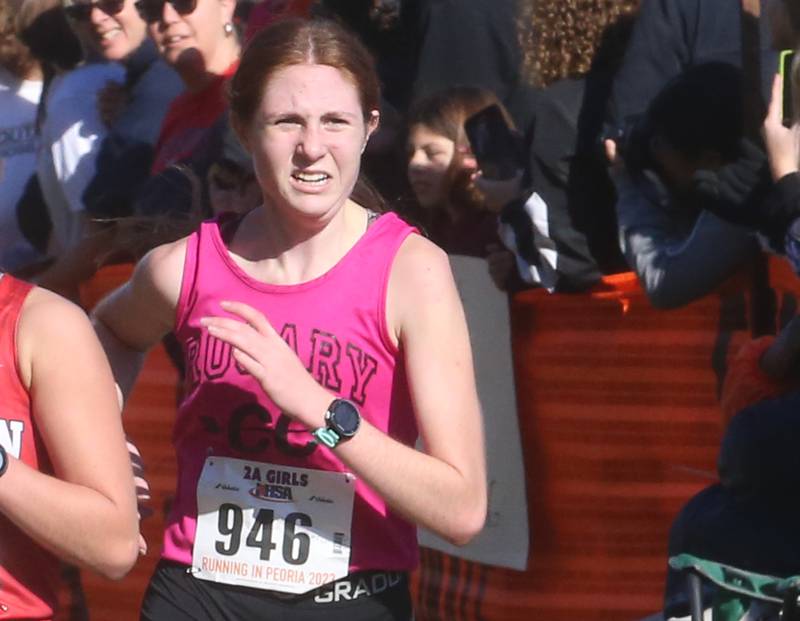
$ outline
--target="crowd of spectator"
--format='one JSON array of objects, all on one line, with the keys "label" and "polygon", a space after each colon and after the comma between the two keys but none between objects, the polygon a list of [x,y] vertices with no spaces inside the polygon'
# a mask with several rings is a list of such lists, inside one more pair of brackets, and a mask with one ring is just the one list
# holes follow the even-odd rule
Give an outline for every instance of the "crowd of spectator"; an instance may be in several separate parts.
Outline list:
[{"label": "crowd of spectator", "polygon": [[[370,183],[357,191],[378,196],[448,252],[483,257],[497,287],[511,293],[535,286],[557,294],[589,292],[606,275],[632,270],[655,308],[677,308],[702,297],[766,253],[783,255],[800,274],[800,129],[795,119],[783,119],[784,89],[798,81],[798,69],[775,79],[779,51],[800,44],[800,10],[794,0],[766,0],[752,15],[739,0],[387,0],[258,0],[2,0],[0,7],[0,270],[23,276],[80,303],[80,288],[103,264],[135,261],[156,244],[185,233],[201,220],[229,211],[248,213],[261,199],[252,163],[230,124],[227,89],[246,44],[259,29],[284,17],[334,17],[356,32],[374,55],[382,84],[381,125],[363,155]],[[750,347],[747,377],[789,378],[780,390],[757,390],[736,405],[724,462],[750,474],[730,477],[692,504],[676,524],[669,551],[723,554],[702,535],[710,526],[686,516],[730,507],[741,488],[775,491],[752,480],[753,467],[729,456],[769,450],[745,443],[757,403],[773,413],[760,419],[789,439],[797,424],[784,414],[796,400],[797,321],[775,342]],[[504,176],[491,175],[470,143],[467,128],[470,116],[495,105],[515,138],[517,169]],[[742,561],[765,571],[800,572],[799,545],[772,565],[750,551]],[[159,27],[161,18],[179,21],[178,36]],[[681,612],[676,584],[669,583],[668,600]],[[740,560],[733,551],[724,561]]]}]

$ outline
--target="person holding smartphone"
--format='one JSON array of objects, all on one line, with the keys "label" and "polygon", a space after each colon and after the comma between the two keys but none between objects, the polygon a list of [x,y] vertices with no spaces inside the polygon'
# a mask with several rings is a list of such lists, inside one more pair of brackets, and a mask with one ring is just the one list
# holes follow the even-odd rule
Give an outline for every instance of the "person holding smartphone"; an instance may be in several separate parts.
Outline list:
[{"label": "person holding smartphone", "polygon": [[763,133],[773,179],[777,182],[786,176],[797,172],[800,158],[800,128],[797,117],[798,103],[798,89],[796,88],[800,75],[793,51],[787,50],[782,52],[779,69],[774,79],[769,110],[763,125]]},{"label": "person holding smartphone", "polygon": [[[765,335],[743,342],[729,359],[720,394],[720,408],[725,428],[718,458],[719,481],[701,490],[684,504],[670,527],[668,556],[686,553],[767,575],[788,576],[797,574],[800,545],[796,525],[799,507],[792,491],[797,483],[797,444],[799,432],[797,410],[800,393],[798,358],[800,351],[800,317],[794,316],[776,336]],[[785,80],[797,80],[791,72],[775,76],[768,111],[763,124],[763,134],[774,184],[764,203],[758,207],[759,230],[776,249],[783,248],[796,271],[800,274],[800,253],[797,234],[800,211],[800,126],[795,119],[787,128],[783,116],[783,91]],[[683,618],[689,613],[685,575],[669,568],[665,586],[665,618]]]},{"label": "person holding smartphone", "polygon": [[[758,241],[750,226],[738,225],[719,212],[726,208],[733,210],[745,205],[747,197],[755,192],[762,179],[760,150],[753,144],[732,162],[723,164],[733,181],[715,186],[734,195],[719,209],[698,208],[685,204],[684,196],[669,192],[659,177],[630,175],[620,163],[624,158],[625,127],[633,120],[644,115],[659,93],[695,66],[722,63],[736,69],[741,67],[743,54],[742,3],[736,0],[714,2],[663,0],[643,0],[623,62],[614,80],[607,123],[613,130],[606,141],[607,152],[613,162],[612,172],[617,190],[618,239],[630,266],[636,273],[649,300],[656,308],[678,308],[707,295],[749,262],[758,250]],[[758,57],[763,68],[775,66],[775,54],[768,36],[760,37]],[[694,165],[685,176],[690,178],[695,170],[707,170],[707,178],[716,180],[720,167]],[[761,89],[749,86],[746,92],[768,94],[769,82],[762,79]],[[744,106],[743,98],[738,96],[724,105]],[[766,10],[761,13],[761,22],[769,19]],[[760,76],[767,76],[770,71],[762,69]],[[703,195],[704,200],[713,195],[712,191]],[[741,211],[753,211],[744,206]]]},{"label": "person holding smartphone", "polygon": [[[475,181],[480,172],[465,129],[465,122],[474,115],[495,106],[501,121],[512,127],[510,117],[492,91],[478,87],[460,86],[447,88],[422,98],[413,104],[408,114],[406,151],[408,180],[416,202],[417,212],[415,216],[432,240],[449,253],[480,257],[485,257],[500,244],[494,210],[487,203],[487,198],[476,186]],[[515,173],[515,194],[518,188],[522,170]]]},{"label": "person holding smartphone", "polygon": [[[79,72],[66,75],[56,86],[58,94],[49,101],[43,132],[46,150],[40,155],[39,172],[53,225],[50,248],[56,260],[37,277],[39,284],[77,301],[79,284],[93,275],[101,258],[111,252],[113,226],[98,221],[130,214],[132,198],[148,177],[158,131],[170,103],[182,90],[182,84],[175,71],[160,59],[153,41],[147,36],[146,23],[137,12],[133,0],[63,0],[63,8],[70,26],[93,62]],[[86,94],[89,83],[95,84],[92,93]]]},{"label": "person holding smartphone", "polygon": [[473,179],[475,187],[484,195],[485,205],[500,215],[502,243],[489,257],[496,282],[504,282],[503,271],[514,281],[529,286],[540,286],[550,291],[583,291],[591,288],[606,274],[622,271],[627,268],[617,245],[613,207],[614,190],[608,177],[605,163],[596,149],[596,137],[600,133],[610,80],[621,57],[629,30],[627,26],[638,4],[636,0],[612,3],[598,1],[586,3],[578,9],[570,3],[550,0],[519,2],[516,20],[522,55],[522,74],[525,84],[536,89],[536,96],[531,107],[534,130],[521,165],[526,176],[515,180],[493,178],[490,169],[478,170]]},{"label": "person holding smartphone", "polygon": [[[775,75],[769,108],[762,128],[772,179],[776,183],[765,209],[768,226],[767,232],[774,240],[773,245],[781,246],[795,271],[800,275],[800,124],[797,117],[799,99],[797,85],[800,78],[800,69],[797,62],[785,62],[781,64],[780,71]],[[794,114],[787,114],[785,108],[789,101]],[[788,54],[782,54],[784,60],[792,57]]]}]

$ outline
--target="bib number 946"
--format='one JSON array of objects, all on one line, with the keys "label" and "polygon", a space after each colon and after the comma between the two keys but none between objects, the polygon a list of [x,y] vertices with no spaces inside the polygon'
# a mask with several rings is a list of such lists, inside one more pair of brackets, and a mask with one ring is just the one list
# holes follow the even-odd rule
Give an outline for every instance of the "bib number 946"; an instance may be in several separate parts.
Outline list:
[{"label": "bib number 946", "polygon": [[192,573],[196,578],[216,582],[291,593],[304,593],[317,586],[315,578],[321,575],[334,580],[347,575],[349,568],[352,517],[356,481],[352,474],[293,467],[210,455],[206,460],[197,485],[197,518],[192,557]]},{"label": "bib number 946", "polygon": [[[302,565],[308,560],[310,544],[310,536],[303,532],[297,532],[297,526],[312,527],[312,519],[304,513],[295,512],[287,514],[284,520],[284,526],[280,552],[285,563],[292,565]],[[227,540],[217,540],[214,547],[218,553],[225,556],[235,556],[240,549],[244,519],[243,512],[239,506],[229,503],[225,503],[220,506],[218,513],[218,530],[220,535],[226,536]],[[255,513],[253,524],[246,536],[245,545],[259,550],[259,558],[263,561],[269,561],[272,552],[277,546],[273,539],[273,526],[275,515],[271,509],[260,509]]]}]

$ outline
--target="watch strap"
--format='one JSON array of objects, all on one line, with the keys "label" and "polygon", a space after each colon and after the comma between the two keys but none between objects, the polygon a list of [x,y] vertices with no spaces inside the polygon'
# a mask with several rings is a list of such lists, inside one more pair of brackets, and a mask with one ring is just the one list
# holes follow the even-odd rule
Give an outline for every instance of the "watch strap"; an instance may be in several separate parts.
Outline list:
[{"label": "watch strap", "polygon": [[313,431],[312,434],[317,440],[319,442],[330,448],[335,448],[341,440],[340,435],[334,430],[329,427],[320,427]]},{"label": "watch strap", "polygon": [[0,445],[0,476],[1,478],[6,471],[8,466],[8,455],[6,451],[2,445]]}]

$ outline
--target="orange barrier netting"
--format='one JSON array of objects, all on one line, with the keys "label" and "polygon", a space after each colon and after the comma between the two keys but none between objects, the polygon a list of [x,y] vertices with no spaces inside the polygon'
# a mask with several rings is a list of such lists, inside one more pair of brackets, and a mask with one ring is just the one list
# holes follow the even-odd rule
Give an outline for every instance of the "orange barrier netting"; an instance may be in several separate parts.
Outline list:
[{"label": "orange barrier netting", "polygon": [[531,540],[528,568],[522,572],[470,563],[431,550],[425,551],[422,566],[415,576],[416,618],[458,620],[633,621],[660,610],[670,525],[681,504],[716,478],[715,463],[721,430],[717,393],[728,350],[748,337],[746,276],[735,279],[716,293],[678,310],[660,311],[650,305],[632,273],[610,276],[587,295],[549,295],[542,291],[529,291],[516,295],[511,306],[514,359],[520,427],[525,463]]}]

